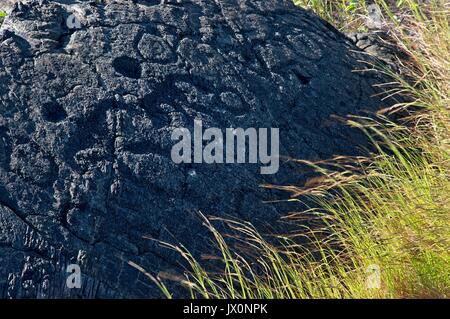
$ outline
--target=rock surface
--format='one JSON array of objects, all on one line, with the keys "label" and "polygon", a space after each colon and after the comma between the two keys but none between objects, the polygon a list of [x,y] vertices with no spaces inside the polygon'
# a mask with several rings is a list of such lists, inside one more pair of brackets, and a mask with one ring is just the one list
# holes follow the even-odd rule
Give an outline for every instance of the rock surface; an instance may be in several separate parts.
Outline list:
[{"label": "rock surface", "polygon": [[[146,239],[144,235],[163,241],[180,241],[195,252],[207,251],[207,233],[195,215],[197,211],[218,216],[234,216],[261,225],[274,224],[287,207],[262,203],[281,195],[257,187],[262,183],[300,183],[309,173],[289,163],[283,163],[279,173],[273,176],[259,175],[259,165],[175,165],[170,158],[172,129],[179,127],[192,127],[194,118],[201,118],[207,127],[280,127],[281,155],[310,159],[327,158],[334,154],[352,154],[364,140],[360,134],[332,120],[331,116],[353,114],[379,108],[382,102],[371,97],[375,92],[372,85],[379,81],[373,74],[353,72],[364,55],[344,36],[312,14],[296,7],[287,0],[165,0],[89,2],[70,6],[47,1],[30,1],[14,7],[0,30],[0,298],[71,298],[108,298],[159,297],[160,293],[145,276],[126,263],[132,261],[152,273],[168,270],[180,270],[177,255]],[[82,289],[67,289],[67,264],[80,264],[82,275]],[[79,26],[65,23],[70,15],[76,15]]]},{"label": "rock surface", "polygon": [[395,41],[387,32],[381,31],[373,31],[369,33],[348,33],[347,36],[357,47],[371,56],[375,57],[386,66],[388,66],[395,72],[399,74],[406,74],[406,70],[404,69],[399,61],[405,62],[410,60],[408,54],[400,49],[395,43]]}]

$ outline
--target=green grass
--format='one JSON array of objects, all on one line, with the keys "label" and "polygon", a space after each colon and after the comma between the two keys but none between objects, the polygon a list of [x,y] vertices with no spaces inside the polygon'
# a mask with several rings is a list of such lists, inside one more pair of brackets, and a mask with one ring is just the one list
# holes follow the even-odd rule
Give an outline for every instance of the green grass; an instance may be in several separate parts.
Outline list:
[{"label": "green grass", "polygon": [[299,6],[310,9],[323,18],[331,23],[335,26],[343,31],[353,30],[352,31],[364,29],[362,25],[362,18],[365,14],[367,9],[366,1],[356,0],[293,0],[294,3]]},{"label": "green grass", "polygon": [[0,11],[0,26],[7,14],[5,13],[7,12],[2,11]]},{"label": "green grass", "polygon": [[[445,1],[432,1],[428,4],[410,0],[398,1],[394,4],[379,0],[378,4],[383,8],[390,34],[411,58],[403,64],[408,80],[386,70],[393,82],[384,84],[386,95],[401,94],[409,96],[409,102],[396,105],[372,118],[349,118],[347,123],[363,130],[372,141],[377,151],[365,158],[337,158],[318,163],[300,162],[311,166],[323,175],[322,184],[313,188],[296,185],[284,186],[266,186],[291,192],[292,200],[305,204],[305,198],[315,203],[309,209],[284,217],[299,226],[295,235],[277,237],[276,244],[263,236],[250,224],[243,221],[220,220],[228,226],[229,234],[225,236],[214,228],[215,219],[202,216],[216,244],[218,256],[214,263],[220,262],[220,267],[212,272],[208,259],[197,260],[181,245],[160,244],[181,253],[190,267],[181,278],[161,273],[156,277],[146,273],[161,289],[168,298],[172,296],[165,284],[168,280],[174,280],[190,291],[192,298],[389,298],[450,297],[450,224],[449,133],[450,77],[449,8]],[[363,1],[300,1],[296,4],[310,7],[342,30],[352,30],[364,28],[358,13],[363,14],[366,7]],[[400,111],[404,114],[404,120],[393,122],[389,119],[391,114]],[[402,12],[403,21],[399,24],[394,15],[394,9]],[[313,221],[308,228],[304,226],[304,219]]]}]

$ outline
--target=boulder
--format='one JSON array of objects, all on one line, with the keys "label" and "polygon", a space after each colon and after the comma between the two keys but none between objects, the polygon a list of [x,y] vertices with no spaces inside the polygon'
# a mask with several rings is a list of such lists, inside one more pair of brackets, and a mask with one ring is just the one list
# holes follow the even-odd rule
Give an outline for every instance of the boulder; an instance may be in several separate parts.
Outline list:
[{"label": "boulder", "polygon": [[[277,219],[293,207],[266,202],[287,196],[258,186],[267,183],[303,183],[311,172],[287,160],[282,162],[279,172],[273,175],[260,175],[260,164],[175,164],[171,159],[172,133],[175,128],[193,128],[194,119],[201,119],[205,128],[280,128],[280,155],[284,158],[323,159],[336,154],[358,154],[357,146],[366,142],[362,134],[334,120],[335,116],[371,112],[383,106],[373,86],[381,80],[372,72],[354,72],[367,67],[361,60],[367,58],[353,43],[323,20],[285,0],[235,0],[59,1],[25,1],[13,6],[0,31],[0,298],[135,298],[160,297],[161,293],[144,274],[129,265],[129,260],[153,274],[163,271],[182,271],[179,255],[158,245],[158,241],[181,242],[196,254],[209,252],[208,235],[196,213],[249,220],[263,229],[281,229]],[[69,288],[67,266],[78,264],[82,274],[81,288]]]}]

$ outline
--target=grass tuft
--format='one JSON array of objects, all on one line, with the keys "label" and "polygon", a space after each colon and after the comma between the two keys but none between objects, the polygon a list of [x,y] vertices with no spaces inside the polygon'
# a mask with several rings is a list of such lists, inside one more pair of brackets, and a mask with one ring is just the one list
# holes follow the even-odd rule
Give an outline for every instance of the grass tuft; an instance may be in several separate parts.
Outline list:
[{"label": "grass tuft", "polygon": [[6,12],[0,10],[0,26],[7,15]]}]

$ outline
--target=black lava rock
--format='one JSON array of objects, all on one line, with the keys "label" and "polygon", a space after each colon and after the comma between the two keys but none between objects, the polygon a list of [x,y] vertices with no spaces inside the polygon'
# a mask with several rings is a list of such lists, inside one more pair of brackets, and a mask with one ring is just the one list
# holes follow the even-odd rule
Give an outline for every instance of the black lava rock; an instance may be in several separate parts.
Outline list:
[{"label": "black lava rock", "polygon": [[[260,175],[260,165],[204,164],[174,164],[170,158],[173,128],[193,126],[194,117],[202,119],[205,127],[280,128],[281,156],[311,159],[327,158],[335,154],[355,154],[357,144],[365,143],[362,134],[332,120],[332,115],[356,114],[381,107],[372,85],[379,81],[374,74],[353,71],[367,67],[358,62],[366,57],[344,36],[313,14],[296,7],[289,0],[164,0],[144,1],[88,1],[69,5],[46,1],[30,1],[15,5],[0,31],[0,298],[71,298],[112,298],[159,297],[161,293],[145,276],[127,264],[132,261],[152,273],[167,270],[180,270],[179,257],[145,236],[163,241],[182,242],[195,253],[208,251],[208,235],[195,212],[250,220],[261,227],[276,225],[279,217],[286,211],[284,206],[263,202],[284,196],[259,187],[262,183],[298,183],[309,173],[288,162],[283,162],[277,175]],[[82,289],[69,289],[66,284],[68,264],[79,264],[82,272]]]}]

